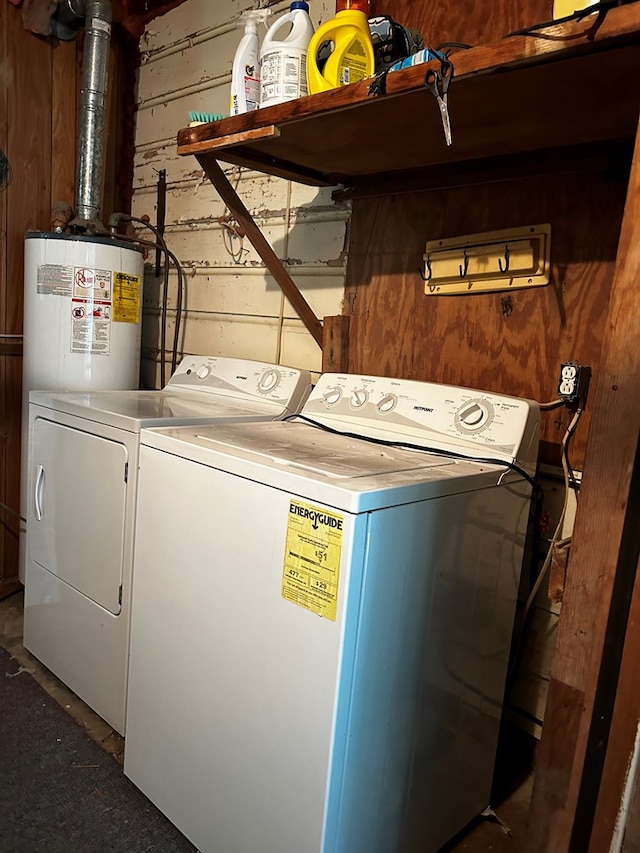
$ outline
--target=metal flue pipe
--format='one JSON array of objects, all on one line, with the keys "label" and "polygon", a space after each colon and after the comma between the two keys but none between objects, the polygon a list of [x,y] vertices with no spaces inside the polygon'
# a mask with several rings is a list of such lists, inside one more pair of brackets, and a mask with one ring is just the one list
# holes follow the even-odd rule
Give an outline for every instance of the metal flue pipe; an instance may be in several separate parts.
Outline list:
[{"label": "metal flue pipe", "polygon": [[108,73],[112,12],[110,0],[85,0],[85,29],[77,163],[76,198],[76,222],[101,222],[101,201],[105,154],[104,147],[105,101]]}]

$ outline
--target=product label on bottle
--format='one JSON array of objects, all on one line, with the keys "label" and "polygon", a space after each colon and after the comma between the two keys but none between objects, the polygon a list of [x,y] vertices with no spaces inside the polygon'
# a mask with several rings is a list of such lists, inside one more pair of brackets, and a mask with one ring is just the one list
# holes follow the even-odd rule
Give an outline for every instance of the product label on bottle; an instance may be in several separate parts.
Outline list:
[{"label": "product label on bottle", "polygon": [[244,85],[247,108],[247,111],[252,111],[258,109],[259,105],[260,91],[260,80],[258,74],[258,69],[252,65],[247,65],[245,68]]},{"label": "product label on bottle", "polygon": [[340,85],[346,85],[357,82],[368,76],[367,69],[367,55],[362,42],[358,39],[354,39],[348,50],[344,54],[342,58],[342,65],[340,71]]},{"label": "product label on bottle", "polygon": [[140,289],[141,280],[139,276],[121,272],[114,272],[113,302],[113,322],[138,323],[140,315],[141,287]]},{"label": "product label on bottle", "polygon": [[265,54],[261,61],[261,107],[272,105],[294,99],[308,94],[306,66],[306,51],[298,51],[291,49],[287,51],[278,50]]},{"label": "product label on bottle", "polygon": [[289,507],[282,585],[282,598],[334,622],[337,610],[340,565],[344,517],[323,508],[292,500]]}]

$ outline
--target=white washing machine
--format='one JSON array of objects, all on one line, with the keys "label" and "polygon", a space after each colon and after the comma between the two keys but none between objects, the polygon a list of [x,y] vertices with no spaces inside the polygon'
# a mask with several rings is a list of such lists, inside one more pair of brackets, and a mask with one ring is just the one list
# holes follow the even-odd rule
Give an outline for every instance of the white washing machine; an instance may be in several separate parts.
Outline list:
[{"label": "white washing machine", "polygon": [[125,772],[203,853],[388,853],[435,850],[488,805],[521,565],[538,444],[538,406],[528,401],[458,388],[375,377],[324,374],[297,419],[275,424],[150,429],[141,434],[138,528],[136,541]]},{"label": "white washing machine", "polygon": [[[124,734],[129,640],[131,588],[140,428],[160,424],[205,424],[278,419],[299,409],[312,387],[309,372],[234,358],[186,356],[163,391],[31,392],[29,411],[29,460],[24,645],[117,731]],[[170,479],[162,485],[171,503],[177,498]],[[158,529],[172,524],[172,512],[156,519]],[[173,566],[179,577],[181,564]]]}]

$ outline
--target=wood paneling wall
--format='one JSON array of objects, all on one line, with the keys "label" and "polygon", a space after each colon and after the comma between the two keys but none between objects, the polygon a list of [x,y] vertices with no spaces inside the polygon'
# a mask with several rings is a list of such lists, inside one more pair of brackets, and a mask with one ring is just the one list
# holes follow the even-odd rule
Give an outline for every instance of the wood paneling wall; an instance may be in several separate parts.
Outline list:
[{"label": "wood paneling wall", "polygon": [[[625,197],[628,170],[623,165],[620,170],[554,175],[451,189],[354,200],[345,306],[351,317],[349,368],[351,372],[378,373],[479,388],[545,401],[554,398],[560,363],[574,358],[597,369]],[[544,287],[508,292],[454,296],[426,296],[420,274],[427,240],[545,222],[551,223],[552,283]],[[567,425],[566,411],[547,413],[542,419],[542,461],[557,462],[558,446]],[[588,411],[573,442],[572,459],[580,469],[588,430]]]},{"label": "wood paneling wall", "polygon": [[[73,206],[74,198],[78,100],[81,76],[81,35],[77,41],[63,42],[38,38],[24,29],[20,10],[0,1],[0,146],[10,160],[13,179],[6,190],[0,192],[0,335],[18,335],[22,334],[24,233],[29,230],[46,230],[49,226],[53,202],[64,200]],[[0,341],[0,583],[17,575],[18,555],[20,455],[20,425],[22,364],[20,339],[2,337]],[[133,155],[122,157],[127,137],[131,146],[133,135],[132,107],[134,94],[131,69],[137,45],[120,28],[113,27],[110,93],[111,117],[106,170],[105,200],[121,209],[130,203]]]},{"label": "wood paneling wall", "polygon": [[473,46],[495,41],[516,30],[549,20],[552,16],[553,0],[521,0],[515,3],[508,0],[499,0],[471,3],[466,0],[434,0],[430,3],[423,0],[373,0],[375,14],[389,14],[397,21],[407,27],[414,27],[420,31],[425,41],[425,45],[434,48],[445,42],[465,43]]},{"label": "wood paneling wall", "polygon": [[[0,113],[0,144],[9,159],[13,180],[0,197],[0,216],[3,250],[0,260],[0,298],[1,302],[0,331],[3,335],[17,335],[22,333],[23,282],[23,239],[26,230],[48,228],[53,198],[73,187],[74,142],[69,142],[69,122],[72,138],[76,136],[74,120],[68,118],[75,110],[76,76],[76,43],[52,44],[29,33],[24,29],[20,11],[3,3],[0,8],[0,101],[6,107]],[[21,387],[22,365],[20,346],[4,347],[0,363],[1,436],[0,483],[0,579],[17,574]]]}]

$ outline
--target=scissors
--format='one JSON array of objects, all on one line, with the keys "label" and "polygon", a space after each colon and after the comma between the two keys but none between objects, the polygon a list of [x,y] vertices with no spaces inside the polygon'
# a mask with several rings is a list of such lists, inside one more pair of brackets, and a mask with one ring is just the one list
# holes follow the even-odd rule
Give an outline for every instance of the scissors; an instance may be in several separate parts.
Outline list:
[{"label": "scissors", "polygon": [[453,67],[452,63],[443,58],[439,70],[429,69],[425,76],[425,85],[437,100],[438,106],[440,112],[446,143],[448,147],[452,144],[452,136],[450,119],[448,105],[448,90],[453,73]]}]

